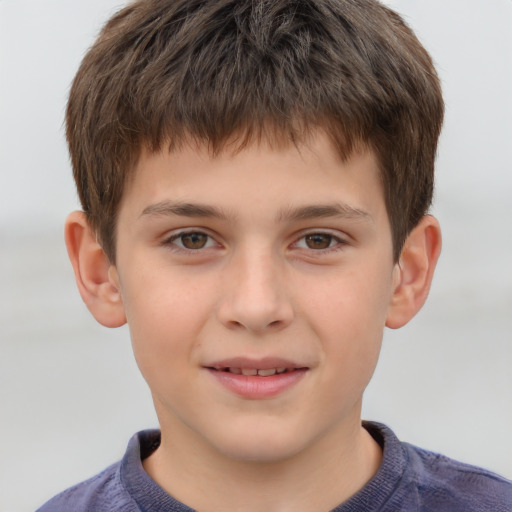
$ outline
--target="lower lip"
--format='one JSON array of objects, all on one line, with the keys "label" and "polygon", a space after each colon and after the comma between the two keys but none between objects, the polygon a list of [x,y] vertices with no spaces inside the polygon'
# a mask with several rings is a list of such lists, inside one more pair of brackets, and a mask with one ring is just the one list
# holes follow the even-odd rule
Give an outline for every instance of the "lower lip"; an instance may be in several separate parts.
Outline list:
[{"label": "lower lip", "polygon": [[248,376],[222,371],[215,370],[208,368],[209,373],[224,387],[230,391],[244,398],[257,400],[262,399],[271,398],[281,394],[294,386],[303,378],[307,370],[306,368],[296,370],[270,376]]}]

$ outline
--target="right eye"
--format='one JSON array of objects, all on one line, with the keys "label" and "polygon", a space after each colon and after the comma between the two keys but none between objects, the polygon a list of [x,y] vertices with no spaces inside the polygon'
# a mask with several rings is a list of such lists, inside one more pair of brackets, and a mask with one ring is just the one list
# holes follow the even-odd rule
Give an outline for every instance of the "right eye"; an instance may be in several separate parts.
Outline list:
[{"label": "right eye", "polygon": [[191,231],[189,232],[182,232],[173,235],[164,242],[165,245],[173,245],[182,250],[195,251],[212,247],[217,245],[214,239],[206,233],[197,231]]}]

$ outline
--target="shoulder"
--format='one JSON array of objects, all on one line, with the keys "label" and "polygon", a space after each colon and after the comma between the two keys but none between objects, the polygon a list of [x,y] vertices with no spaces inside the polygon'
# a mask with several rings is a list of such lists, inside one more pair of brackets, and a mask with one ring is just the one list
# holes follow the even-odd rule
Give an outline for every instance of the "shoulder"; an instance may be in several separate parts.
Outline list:
[{"label": "shoulder", "polygon": [[512,508],[512,482],[487,470],[457,461],[443,455],[419,448],[407,443],[402,443],[407,459],[408,476],[415,485],[421,502],[425,503],[427,510],[458,512],[482,512],[486,511],[501,512],[510,512]]},{"label": "shoulder", "polygon": [[130,440],[122,460],[110,466],[97,475],[66,490],[53,498],[40,508],[37,512],[100,512],[104,511],[137,512],[141,509],[137,504],[137,496],[141,495],[145,496],[150,488],[156,486],[144,472],[141,460],[151,453],[159,443],[160,437],[160,432],[152,429],[135,434]]},{"label": "shoulder", "polygon": [[101,511],[114,510],[129,512],[139,510],[136,506],[131,505],[132,501],[122,486],[119,473],[120,463],[116,463],[107,468],[99,474],[64,491],[53,498],[41,507],[37,512],[68,512],[72,510],[75,512],[87,512],[93,510]]},{"label": "shoulder", "polygon": [[389,428],[379,423],[365,422],[364,426],[383,449],[383,459],[378,473],[353,500],[350,504],[358,504],[359,508],[349,508],[345,510],[356,510],[390,512],[512,512],[512,482],[487,470],[457,461],[443,455],[417,447],[399,440]]}]

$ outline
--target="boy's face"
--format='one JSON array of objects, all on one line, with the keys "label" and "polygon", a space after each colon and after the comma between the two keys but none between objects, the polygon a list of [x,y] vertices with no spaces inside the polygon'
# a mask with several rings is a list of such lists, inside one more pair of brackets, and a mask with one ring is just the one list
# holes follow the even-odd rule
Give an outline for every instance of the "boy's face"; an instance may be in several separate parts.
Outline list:
[{"label": "boy's face", "polygon": [[391,232],[376,162],[371,153],[357,154],[343,164],[325,136],[319,134],[306,146],[271,149],[266,144],[252,145],[235,155],[225,151],[213,159],[205,149],[187,147],[172,153],[142,154],[133,180],[128,186],[120,208],[117,235],[117,264],[111,271],[112,280],[120,290],[137,362],[151,389],[164,436],[168,431],[176,443],[188,440],[199,450],[203,449],[239,460],[282,460],[318,445],[327,437],[345,436],[359,426],[362,394],[374,370],[398,272],[392,258]]}]

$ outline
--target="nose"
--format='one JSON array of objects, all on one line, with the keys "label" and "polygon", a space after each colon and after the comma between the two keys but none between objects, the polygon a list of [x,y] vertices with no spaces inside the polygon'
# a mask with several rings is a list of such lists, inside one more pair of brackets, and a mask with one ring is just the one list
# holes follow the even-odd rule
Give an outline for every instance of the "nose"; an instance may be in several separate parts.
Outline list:
[{"label": "nose", "polygon": [[281,330],[292,322],[294,315],[294,309],[285,282],[285,270],[276,257],[261,253],[243,254],[234,256],[223,273],[222,292],[220,301],[218,305],[218,318],[227,327],[231,329],[243,329],[256,333]]}]

